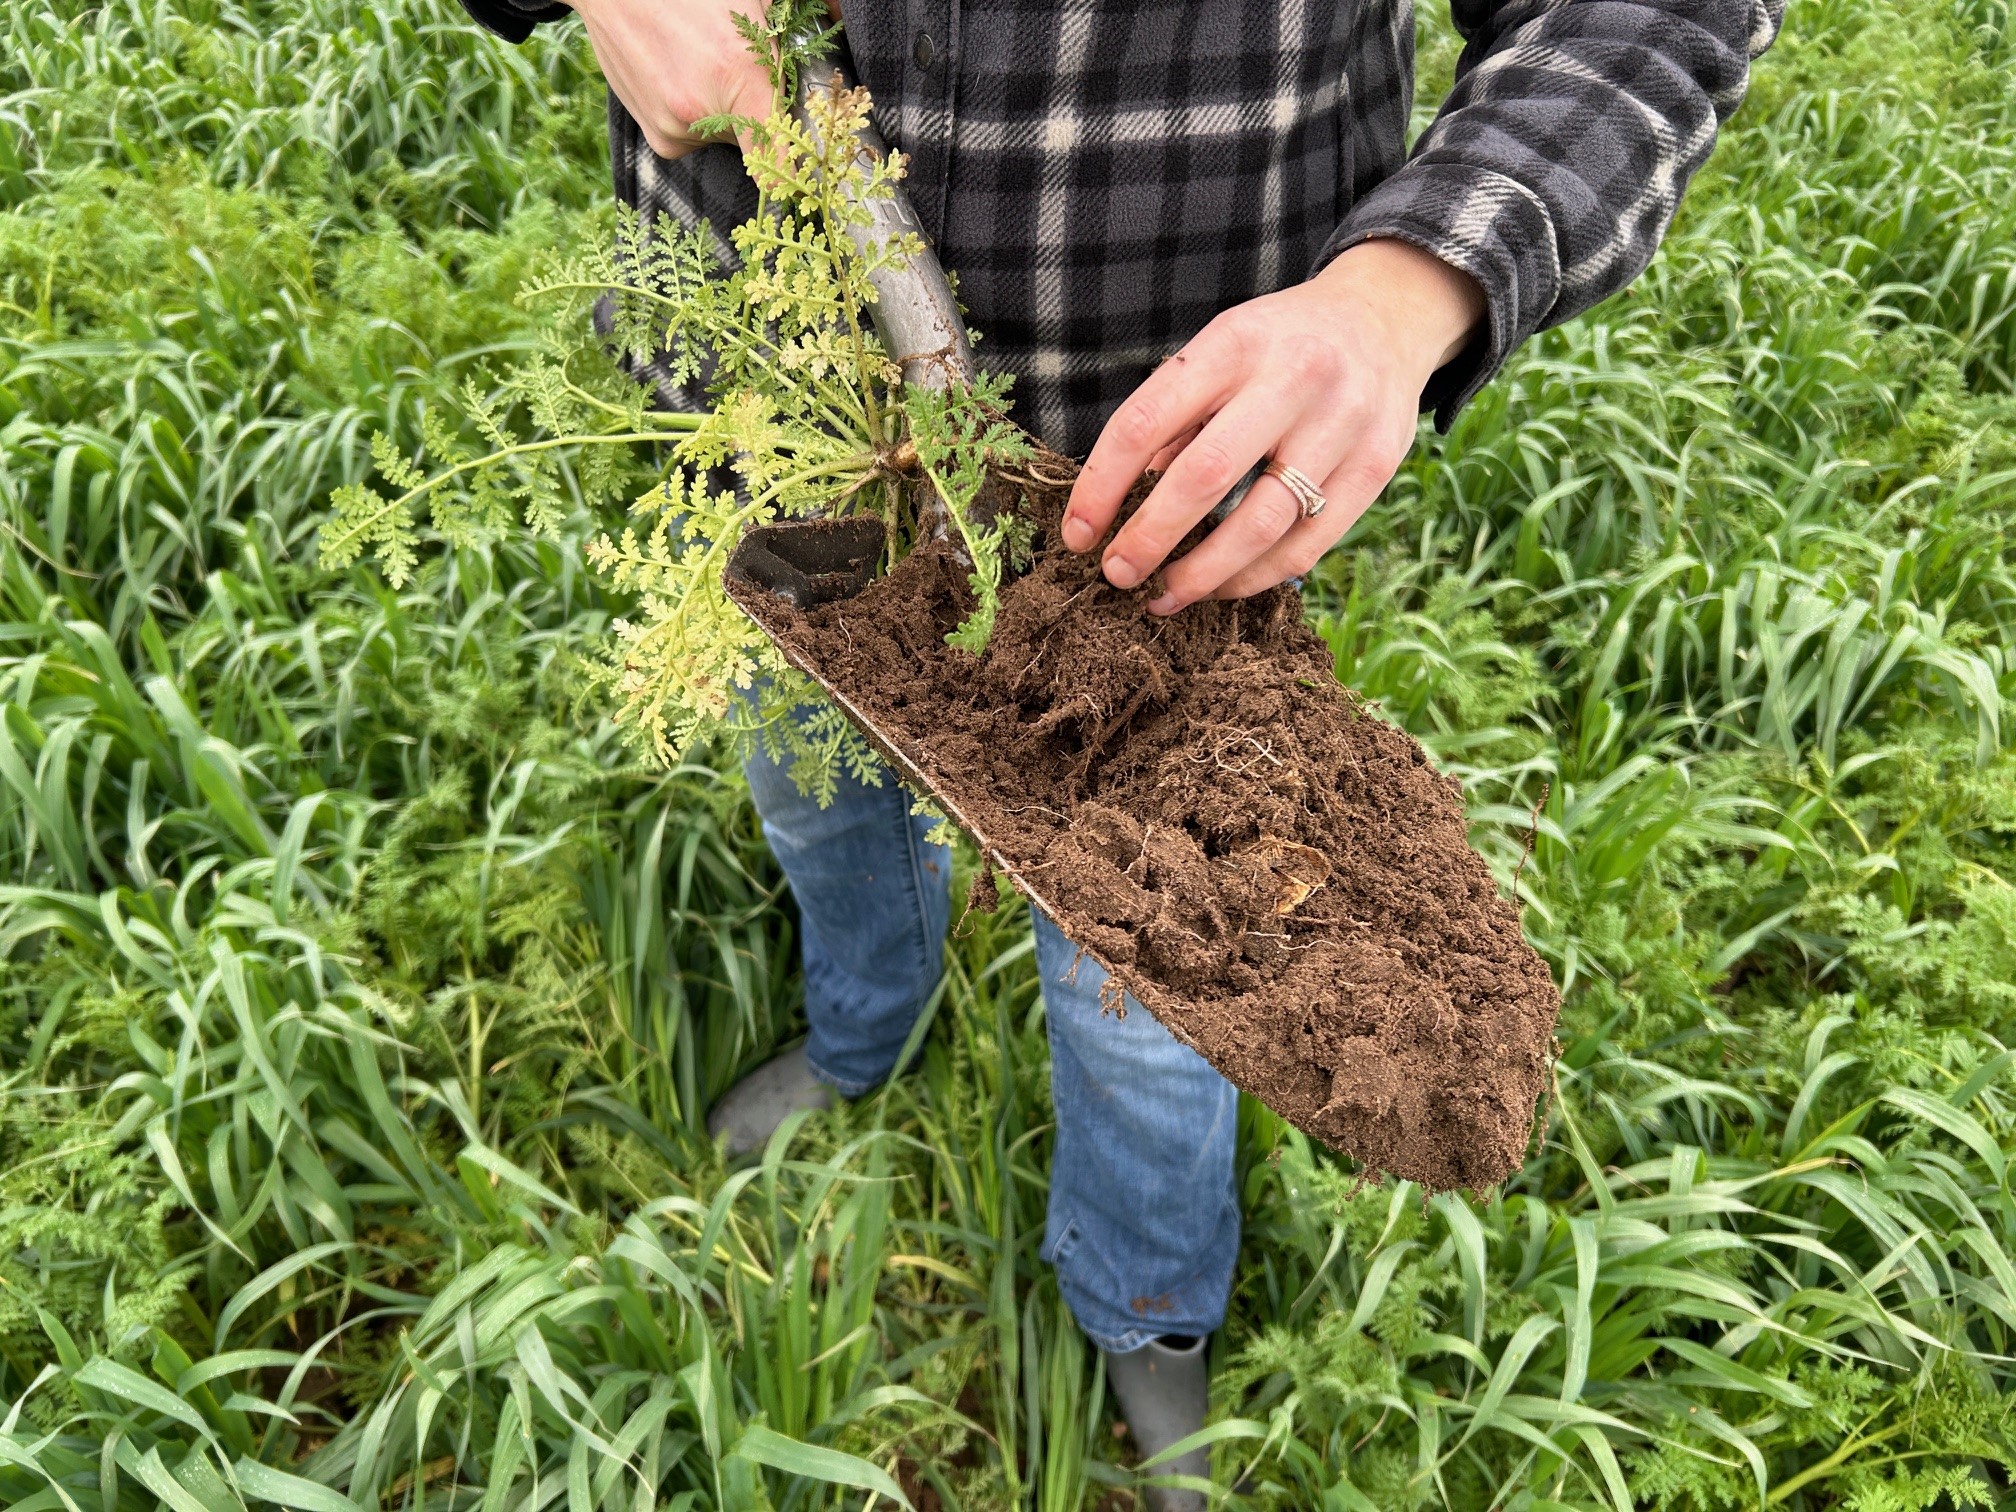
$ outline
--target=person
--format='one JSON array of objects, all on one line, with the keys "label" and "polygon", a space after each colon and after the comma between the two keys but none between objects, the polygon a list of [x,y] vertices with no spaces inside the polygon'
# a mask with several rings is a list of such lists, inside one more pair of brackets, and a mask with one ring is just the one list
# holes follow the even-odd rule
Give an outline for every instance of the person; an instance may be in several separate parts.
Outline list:
[{"label": "person", "polygon": [[[1126,588],[1163,573],[1147,612],[1171,615],[1202,598],[1242,596],[1305,573],[1377,497],[1413,443],[1421,410],[1447,424],[1527,336],[1596,304],[1641,272],[1779,24],[1783,0],[1451,0],[1464,46],[1452,90],[1410,154],[1405,143],[1414,85],[1412,0],[846,0],[845,41],[885,139],[909,156],[908,192],[984,341],[982,363],[1017,374],[1018,419],[1060,452],[1087,456],[1061,529],[1071,550],[1098,544],[1143,467],[1164,470],[1149,499],[1102,548],[1105,577]],[[1137,1006],[1103,1015],[1100,971],[1040,916],[1035,937],[1051,1047],[1056,1136],[1044,1250],[1076,1319],[1101,1350],[1139,1448],[1151,1454],[1203,1423],[1205,1338],[1222,1322],[1239,1248],[1234,1089]],[[771,764],[747,770],[757,809],[801,910],[809,1039],[733,1088],[709,1121],[734,1152],[757,1146],[792,1110],[866,1092],[886,1079],[940,972],[951,869],[896,785],[849,785],[822,810]],[[762,0],[573,0],[607,82],[615,191],[645,214],[734,226],[755,206],[734,145],[696,140],[693,120],[768,111],[771,85],[732,20]],[[476,20],[511,41],[570,10],[552,0],[462,0]],[[1177,542],[1263,460],[1274,464],[1194,550],[1167,563]],[[1157,1491],[1158,1508],[1203,1508],[1201,1492]],[[1201,1452],[1174,1467],[1201,1475]]]}]

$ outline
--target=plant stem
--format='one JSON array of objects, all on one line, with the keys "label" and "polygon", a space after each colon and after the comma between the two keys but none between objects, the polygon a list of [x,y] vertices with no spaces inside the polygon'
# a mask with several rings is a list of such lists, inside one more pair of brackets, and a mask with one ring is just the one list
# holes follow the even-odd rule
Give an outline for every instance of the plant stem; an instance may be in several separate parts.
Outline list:
[{"label": "plant stem", "polygon": [[593,394],[577,385],[568,374],[567,361],[563,360],[559,366],[561,381],[567,392],[581,402],[622,419],[639,420],[646,424],[663,424],[668,431],[689,430],[696,428],[691,422],[694,416],[687,412],[661,409],[647,409],[640,412],[634,411]]},{"label": "plant stem", "polygon": [[[836,134],[830,120],[820,142],[823,159],[819,176],[821,217],[829,243],[839,255],[839,267],[847,267],[859,258],[844,217],[834,202],[835,169],[844,177],[854,172],[852,133],[846,133],[843,147],[835,147]],[[855,299],[843,296],[841,303],[855,357],[856,384],[865,407],[869,437],[874,444],[888,441],[875,391],[876,385]],[[850,293],[851,280],[842,278],[842,289]],[[837,164],[831,161],[837,154],[842,160]]]},{"label": "plant stem", "polygon": [[[363,537],[371,527],[395,512],[405,509],[418,499],[460,474],[519,455],[568,446],[657,442],[665,439],[665,434],[658,432],[629,432],[600,436],[570,436],[517,444],[452,466],[386,503],[367,517],[334,537],[334,544],[340,549],[350,541]],[[698,430],[703,416],[666,413],[667,431]]]},{"label": "plant stem", "polygon": [[1841,1444],[1832,1454],[1774,1488],[1766,1498],[1767,1505],[1774,1505],[1783,1501],[1805,1484],[1830,1474],[1858,1451],[1884,1441],[1909,1429],[1910,1423],[1897,1423],[1880,1431],[1862,1436],[1852,1436]]},{"label": "plant stem", "polygon": [[923,470],[931,485],[937,492],[939,497],[965,545],[970,560],[977,567],[982,555],[982,550],[968,525],[964,512],[956,503],[942,480],[933,469],[926,466]]},{"label": "plant stem", "polygon": [[525,291],[521,299],[561,292],[586,292],[598,294],[621,293],[638,297],[682,312],[687,307],[680,302],[651,290],[628,284],[610,284],[568,281],[539,285]]}]

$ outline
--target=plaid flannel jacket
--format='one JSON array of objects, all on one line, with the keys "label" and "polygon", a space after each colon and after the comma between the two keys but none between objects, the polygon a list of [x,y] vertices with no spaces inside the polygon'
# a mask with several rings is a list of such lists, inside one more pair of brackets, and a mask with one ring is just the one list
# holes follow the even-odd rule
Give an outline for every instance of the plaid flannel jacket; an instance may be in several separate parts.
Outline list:
[{"label": "plaid flannel jacket", "polygon": [[[1422,399],[1446,423],[1524,338],[1615,293],[1647,266],[1687,184],[1746,90],[1749,63],[1774,40],[1784,0],[1451,0],[1465,46],[1453,91],[1409,155],[1405,143],[1414,83],[1412,0],[847,0],[846,40],[886,140],[909,155],[909,192],[979,332],[982,363],[1017,374],[1018,418],[1057,449],[1082,456],[1113,409],[1156,364],[1225,308],[1307,277],[1354,243],[1398,237],[1473,275],[1488,297],[1487,331],[1433,379]],[[644,212],[731,226],[751,213],[755,196],[732,147],[706,147],[674,163],[658,159],[612,96],[609,131],[617,193]],[[569,10],[548,0],[462,0],[476,20],[512,41]]]}]

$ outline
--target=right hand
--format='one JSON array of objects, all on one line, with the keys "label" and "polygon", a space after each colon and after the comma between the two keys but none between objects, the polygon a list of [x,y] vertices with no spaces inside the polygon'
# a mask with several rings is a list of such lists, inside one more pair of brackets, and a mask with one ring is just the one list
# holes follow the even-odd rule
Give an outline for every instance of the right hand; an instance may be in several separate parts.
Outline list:
[{"label": "right hand", "polygon": [[662,159],[677,159],[705,143],[690,131],[691,122],[722,113],[762,119],[770,113],[773,90],[767,70],[732,23],[735,13],[763,15],[766,0],[568,0],[583,20],[590,42],[607,83],[638,124],[650,149]]}]

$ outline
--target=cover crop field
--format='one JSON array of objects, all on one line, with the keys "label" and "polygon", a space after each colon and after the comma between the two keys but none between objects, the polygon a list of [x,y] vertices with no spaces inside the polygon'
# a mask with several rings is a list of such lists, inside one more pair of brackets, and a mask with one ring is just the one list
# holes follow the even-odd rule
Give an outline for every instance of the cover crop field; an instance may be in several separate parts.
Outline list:
[{"label": "cover crop field", "polygon": [[[708,1102],[795,1028],[792,915],[737,778],[700,763],[656,770],[626,750],[585,670],[620,604],[582,567],[581,546],[620,506],[585,496],[558,540],[425,547],[409,584],[317,564],[331,490],[367,474],[374,429],[416,444],[422,407],[527,343],[518,284],[608,213],[602,90],[577,29],[506,48],[440,0],[117,0],[101,8],[8,0],[0,43],[0,1503],[19,1512],[961,1508],[1122,1509],[1135,1474],[1088,1347],[1038,1260],[1050,1112],[1041,1009],[1019,906],[960,930],[914,1073],[727,1173],[703,1135]],[[1474,831],[1565,991],[1557,1091],[1524,1174],[1476,1197],[1369,1185],[1255,1104],[1241,1115],[1247,1236],[1231,1322],[1216,1339],[1215,1473],[1234,1505],[1275,1510],[2006,1507],[2016,1478],[2016,1063],[2016,371],[2016,23],[2007,0],[1799,0],[1656,265],[1632,292],[1536,343],[1443,440],[1430,438],[1308,591],[1340,676],[1417,734],[1465,787]],[[1427,98],[1455,56],[1445,14],[1423,15]]]}]

